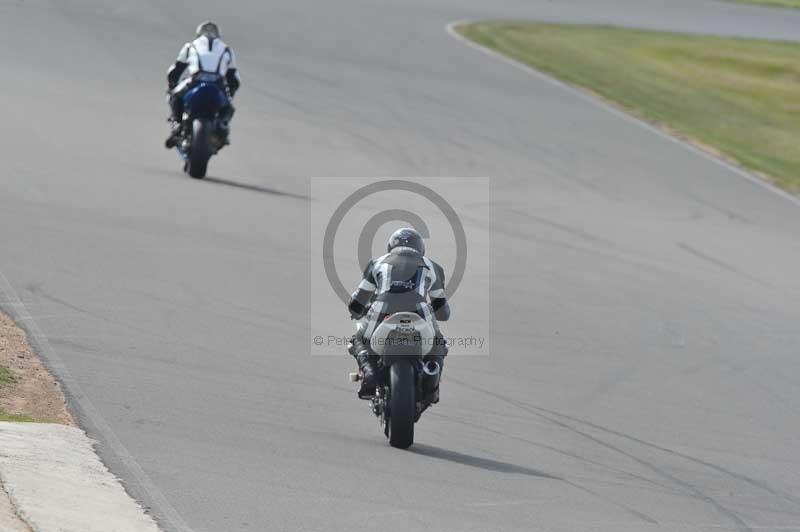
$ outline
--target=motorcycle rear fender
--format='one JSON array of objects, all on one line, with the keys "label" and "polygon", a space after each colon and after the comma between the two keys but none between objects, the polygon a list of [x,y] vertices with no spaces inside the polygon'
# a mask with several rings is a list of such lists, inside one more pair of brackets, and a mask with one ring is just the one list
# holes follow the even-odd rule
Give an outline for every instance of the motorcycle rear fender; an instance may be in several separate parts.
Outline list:
[{"label": "motorcycle rear fender", "polygon": [[201,82],[189,90],[184,97],[184,109],[188,119],[201,118],[214,119],[227,102],[227,98],[223,91],[218,85],[211,83]]},{"label": "motorcycle rear fender", "polygon": [[373,333],[370,339],[370,346],[373,352],[382,357],[385,366],[389,367],[396,357],[415,357],[420,358],[426,355],[432,350],[436,333],[432,323],[424,319],[414,312],[399,312],[389,316],[380,323]]}]

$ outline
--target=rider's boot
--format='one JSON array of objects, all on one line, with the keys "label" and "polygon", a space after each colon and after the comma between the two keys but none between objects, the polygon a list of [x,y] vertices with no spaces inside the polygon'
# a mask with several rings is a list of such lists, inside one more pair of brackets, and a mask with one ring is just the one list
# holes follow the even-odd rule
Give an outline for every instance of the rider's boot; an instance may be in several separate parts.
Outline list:
[{"label": "rider's boot", "polygon": [[168,121],[170,122],[171,131],[168,137],[165,142],[165,148],[171,149],[176,147],[180,139],[180,134],[181,126],[180,122],[174,119],[174,117],[170,117]]},{"label": "rider's boot", "polygon": [[368,398],[374,396],[376,387],[376,374],[374,366],[370,357],[368,349],[358,337],[354,335],[348,347],[350,354],[354,356],[358,364],[361,376],[358,394],[359,398]]},{"label": "rider's boot", "polygon": [[221,141],[222,146],[230,145],[230,126],[228,121],[222,120],[218,127],[219,136]]},{"label": "rider's boot", "polygon": [[235,112],[235,109],[230,101],[220,112],[219,119],[218,132],[223,146],[230,144],[230,123]]},{"label": "rider's boot", "polygon": [[376,389],[376,377],[374,367],[368,356],[359,356],[357,359],[361,375],[360,386],[358,393],[359,397],[365,398],[374,396]]}]

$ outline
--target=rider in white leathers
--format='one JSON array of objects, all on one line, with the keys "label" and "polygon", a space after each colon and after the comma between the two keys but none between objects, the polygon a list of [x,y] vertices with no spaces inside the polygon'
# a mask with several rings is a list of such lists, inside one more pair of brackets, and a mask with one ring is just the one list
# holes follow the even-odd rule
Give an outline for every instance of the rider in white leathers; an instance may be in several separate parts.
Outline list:
[{"label": "rider in white leathers", "polygon": [[175,62],[169,69],[167,74],[169,101],[172,113],[170,119],[172,130],[165,144],[168,149],[174,147],[178,139],[183,112],[183,97],[194,84],[200,81],[210,81],[219,83],[229,97],[228,103],[221,113],[223,126],[226,134],[228,124],[233,115],[234,110],[230,101],[240,86],[234,51],[221,40],[218,25],[209,21],[200,24],[196,31],[196,38],[182,47]]}]

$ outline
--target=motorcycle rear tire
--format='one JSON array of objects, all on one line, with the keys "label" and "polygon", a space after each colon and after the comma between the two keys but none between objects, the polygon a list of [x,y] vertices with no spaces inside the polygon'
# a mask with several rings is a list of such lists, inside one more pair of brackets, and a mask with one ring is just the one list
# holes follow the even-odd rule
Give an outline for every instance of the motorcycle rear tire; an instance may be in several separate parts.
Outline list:
[{"label": "motorcycle rear tire", "polygon": [[393,447],[404,449],[409,447],[413,444],[416,403],[415,396],[415,373],[410,361],[400,360],[391,365],[390,370],[389,410],[388,431],[389,444]]},{"label": "motorcycle rear tire", "polygon": [[187,163],[187,170],[189,175],[194,178],[200,179],[206,176],[208,162],[212,154],[211,137],[213,127],[211,121],[206,119],[195,119],[192,124],[193,132],[191,146]]}]

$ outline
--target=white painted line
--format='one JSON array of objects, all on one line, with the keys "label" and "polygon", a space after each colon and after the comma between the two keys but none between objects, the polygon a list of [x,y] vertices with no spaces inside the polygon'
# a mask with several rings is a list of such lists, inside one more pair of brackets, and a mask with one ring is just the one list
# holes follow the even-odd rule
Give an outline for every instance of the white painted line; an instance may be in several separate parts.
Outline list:
[{"label": "white painted line", "polygon": [[458,33],[454,28],[474,22],[470,20],[459,20],[447,24],[445,28],[449,35],[463,44],[471,48],[501,61],[536,77],[620,118],[624,120],[685,148],[689,151],[719,165],[758,186],[774,193],[800,208],[800,199],[751,173],[727,161],[697,147],[690,143],[671,135],[657,127],[604,102],[586,91],[559,80],[530,66],[485,47],[470,40]]},{"label": "white painted line", "polygon": [[131,480],[147,497],[150,504],[160,518],[162,527],[171,532],[193,532],[136,461],[83,391],[24,305],[4,274],[0,271],[0,307],[26,332],[29,343],[56,379],[61,383],[70,406],[76,406],[77,422],[86,421],[96,433],[96,437],[102,440],[102,444],[127,471],[131,476]]}]

